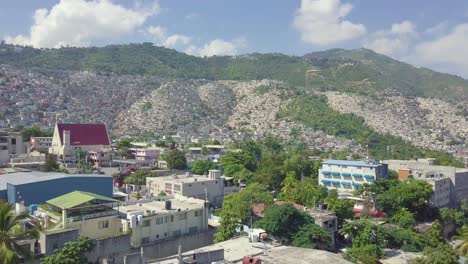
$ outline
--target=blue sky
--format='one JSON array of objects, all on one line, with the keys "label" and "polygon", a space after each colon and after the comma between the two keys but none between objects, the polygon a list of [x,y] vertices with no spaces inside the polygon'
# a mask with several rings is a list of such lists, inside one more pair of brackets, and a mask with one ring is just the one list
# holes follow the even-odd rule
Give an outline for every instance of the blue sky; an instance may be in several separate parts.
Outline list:
[{"label": "blue sky", "polygon": [[376,0],[214,0],[56,0],[16,0],[1,2],[0,7],[0,37],[11,43],[31,45],[38,47],[82,46],[149,41],[161,45],[198,56],[231,55],[253,52],[278,52],[296,55],[332,48],[359,48],[364,46],[406,62],[468,77],[468,57],[463,49],[468,46],[468,1],[464,0],[394,0],[390,1]]}]

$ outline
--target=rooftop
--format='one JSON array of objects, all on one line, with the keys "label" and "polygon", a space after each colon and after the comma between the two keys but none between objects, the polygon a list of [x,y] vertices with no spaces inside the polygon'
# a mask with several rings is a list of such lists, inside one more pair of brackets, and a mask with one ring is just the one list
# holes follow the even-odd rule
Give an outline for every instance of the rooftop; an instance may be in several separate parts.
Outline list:
[{"label": "rooftop", "polygon": [[57,124],[58,132],[60,137],[60,141],[63,145],[63,131],[70,131],[70,145],[110,145],[110,143],[106,127],[104,124]]},{"label": "rooftop", "polygon": [[0,175],[0,190],[7,190],[7,183],[15,185],[27,184],[32,183],[51,180],[59,179],[63,178],[80,177],[113,177],[108,175],[92,174],[69,174],[52,172],[28,171],[30,172],[21,172],[11,173]]},{"label": "rooftop", "polygon": [[214,180],[205,175],[192,175],[188,176],[184,174],[178,174],[180,175],[176,175],[157,177],[147,177],[147,182],[150,181],[165,181],[175,183],[189,183],[199,181],[197,182],[210,181]]},{"label": "rooftop", "polygon": [[118,208],[121,213],[128,213],[138,211],[143,211],[146,216],[146,211],[155,211],[156,214],[165,214],[175,212],[179,210],[182,211],[186,211],[196,209],[200,209],[204,207],[205,201],[197,199],[191,198],[187,198],[179,197],[177,198],[169,199],[171,202],[171,210],[165,210],[165,201],[140,201],[136,203],[122,203]]},{"label": "rooftop", "polygon": [[117,200],[96,194],[88,192],[78,191],[74,191],[69,193],[55,198],[47,201],[47,203],[52,205],[61,209],[67,209],[75,207],[82,204],[90,202],[94,200],[97,200],[111,203],[112,202],[117,202]]},{"label": "rooftop", "polygon": [[379,167],[380,165],[380,164],[362,161],[358,161],[342,160],[326,160],[328,161],[324,161],[323,164],[334,165],[346,166],[361,167]]}]

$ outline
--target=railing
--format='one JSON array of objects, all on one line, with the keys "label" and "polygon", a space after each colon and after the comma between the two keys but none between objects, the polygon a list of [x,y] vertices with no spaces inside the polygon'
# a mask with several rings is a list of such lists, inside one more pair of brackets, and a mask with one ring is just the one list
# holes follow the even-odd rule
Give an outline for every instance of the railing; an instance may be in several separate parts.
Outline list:
[{"label": "railing", "polygon": [[110,210],[108,211],[100,212],[89,214],[84,214],[79,216],[75,216],[67,217],[66,222],[66,223],[70,223],[74,222],[83,221],[90,219],[98,218],[103,217],[115,215],[119,214],[118,213],[118,211],[114,210]]}]

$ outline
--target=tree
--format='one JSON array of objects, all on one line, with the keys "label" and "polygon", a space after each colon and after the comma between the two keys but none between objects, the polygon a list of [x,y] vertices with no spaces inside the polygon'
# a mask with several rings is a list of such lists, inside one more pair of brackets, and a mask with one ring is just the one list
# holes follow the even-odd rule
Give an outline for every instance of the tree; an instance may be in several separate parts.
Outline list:
[{"label": "tree", "polygon": [[32,137],[51,137],[53,134],[53,132],[49,130],[43,130],[40,128],[36,126],[32,126],[34,127],[26,128],[22,129],[21,132],[23,140],[23,142],[27,142],[31,140],[29,139]]},{"label": "tree", "polygon": [[191,166],[191,171],[195,174],[201,175],[205,175],[209,170],[218,168],[218,164],[210,160],[197,160],[193,162]]},{"label": "tree", "polygon": [[456,252],[451,245],[444,243],[439,243],[434,247],[427,247],[424,251],[422,257],[416,259],[409,263],[414,264],[457,264],[458,260]]},{"label": "tree", "polygon": [[331,190],[328,195],[329,196],[325,199],[325,203],[329,206],[327,207],[334,212],[336,214],[337,218],[337,222],[338,228],[341,228],[346,220],[349,219],[353,219],[354,217],[353,209],[354,205],[352,201],[350,200],[342,200],[338,198],[338,194],[336,190]]},{"label": "tree", "polygon": [[58,263],[71,264],[87,264],[88,262],[87,257],[86,259],[85,253],[91,251],[95,244],[95,241],[84,237],[82,237],[76,241],[66,242],[63,247],[55,250],[53,254],[41,259],[41,263],[46,264],[54,264]]},{"label": "tree", "polygon": [[16,242],[23,239],[38,238],[39,235],[37,226],[26,230],[23,230],[21,221],[27,218],[28,214],[25,212],[17,214],[16,215],[12,205],[3,202],[0,206],[0,263],[21,263],[20,258],[32,259],[33,253],[29,251],[29,249],[23,247]]},{"label": "tree", "polygon": [[431,247],[437,247],[439,243],[445,243],[445,241],[442,236],[442,230],[440,222],[437,220],[436,220],[429,229],[426,234],[428,245]]},{"label": "tree", "polygon": [[312,207],[316,204],[323,202],[327,195],[327,191],[325,187],[319,186],[317,184],[312,178],[308,177],[301,181],[297,180],[294,171],[288,173],[282,184],[281,192],[278,197],[280,200],[287,201],[291,201],[305,206]]},{"label": "tree", "polygon": [[128,149],[132,147],[132,143],[131,139],[127,138],[124,138],[116,142],[116,144],[115,144],[117,149],[126,148]]},{"label": "tree", "polygon": [[409,229],[413,229],[416,224],[416,221],[414,215],[405,208],[401,208],[396,214],[391,217],[390,221],[397,224],[398,225],[403,228]]},{"label": "tree", "polygon": [[464,224],[465,218],[464,213],[455,209],[445,208],[443,208],[439,210],[441,223],[445,226],[447,225],[451,225],[452,224],[456,226],[460,226]]},{"label": "tree", "polygon": [[467,257],[468,255],[468,225],[464,225],[460,230],[459,228],[459,235],[454,237],[456,239],[462,239],[463,241],[463,243],[458,247],[459,255]]},{"label": "tree", "polygon": [[45,162],[42,169],[45,172],[51,172],[58,171],[60,168],[59,164],[57,163],[55,158],[54,156],[49,154],[50,155],[47,155]]},{"label": "tree", "polygon": [[256,225],[264,230],[268,233],[275,237],[280,238],[284,238],[291,241],[292,239],[304,225],[313,224],[314,220],[310,215],[303,211],[300,211],[290,204],[286,204],[279,206],[274,206],[267,208],[264,212],[264,218],[257,222]]},{"label": "tree", "polygon": [[319,226],[315,224],[307,224],[302,227],[294,236],[293,240],[292,245],[298,247],[311,248],[325,250],[331,250],[331,234],[323,229]]},{"label": "tree", "polygon": [[124,183],[127,184],[141,185],[145,185],[146,183],[146,177],[154,177],[156,176],[154,172],[153,174],[151,171],[143,169],[140,169],[134,172],[124,179]]},{"label": "tree", "polygon": [[421,252],[427,244],[426,238],[422,235],[411,230],[403,228],[390,228],[386,230],[387,236],[387,246],[390,248],[400,249],[406,252]]},{"label": "tree", "polygon": [[252,208],[258,204],[263,204],[267,207],[273,203],[271,195],[264,186],[255,183],[249,185],[244,189],[237,193],[233,193],[225,197],[223,204],[223,209],[220,216],[222,220],[216,235],[216,241],[223,241],[231,238],[236,232],[236,228],[242,223],[247,223],[252,216]]},{"label": "tree", "polygon": [[169,169],[176,169],[181,170],[186,168],[187,166],[187,162],[185,156],[183,152],[177,149],[170,152],[169,152],[166,162],[167,160],[167,165]]},{"label": "tree", "polygon": [[385,238],[386,234],[384,229],[380,225],[372,223],[365,219],[351,221],[346,223],[340,231],[341,234],[349,236],[352,240],[352,248],[344,255],[348,258],[356,262],[369,263],[377,263],[375,262],[371,262],[383,257],[385,242]]}]

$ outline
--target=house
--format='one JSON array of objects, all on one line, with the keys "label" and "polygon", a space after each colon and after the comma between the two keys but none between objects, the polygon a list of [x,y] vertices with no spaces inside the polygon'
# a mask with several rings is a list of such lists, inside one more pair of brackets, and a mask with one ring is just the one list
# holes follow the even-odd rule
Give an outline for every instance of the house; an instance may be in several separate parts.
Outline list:
[{"label": "house", "polygon": [[46,152],[52,145],[52,143],[53,137],[31,137],[30,140],[30,147],[31,151],[35,150],[37,151]]},{"label": "house", "polygon": [[192,175],[188,173],[184,175],[178,175],[158,177],[146,177],[146,185],[147,189],[152,196],[158,196],[161,191],[162,191],[168,194],[173,194],[177,196],[182,196],[200,199],[207,199],[212,206],[221,207],[224,197],[224,179],[221,175],[221,170],[210,170],[208,175]]},{"label": "house", "polygon": [[334,189],[341,193],[345,193],[350,194],[360,186],[365,183],[370,184],[377,179],[382,178],[388,178],[388,165],[383,163],[360,161],[336,160],[328,160],[323,162],[321,167],[319,169],[319,184],[325,186],[328,190]]},{"label": "house", "polygon": [[415,160],[385,160],[384,162],[388,164],[389,168],[398,172],[399,180],[403,180],[408,178],[412,178],[425,181],[432,185],[434,192],[430,201],[431,205],[439,208],[446,207],[454,207],[459,205],[463,199],[468,199],[468,169],[464,168],[458,168],[450,166],[444,166],[434,165],[434,159],[419,159]]},{"label": "house", "polygon": [[122,232],[131,232],[131,246],[136,247],[166,239],[178,237],[188,234],[192,234],[208,230],[208,215],[209,207],[207,202],[198,199],[181,197],[177,197],[162,201],[154,200],[127,202],[118,208],[122,219],[123,227]]},{"label": "house", "polygon": [[78,151],[99,153],[99,159],[93,160],[99,164],[103,160],[105,156],[111,154],[111,146],[107,130],[106,125],[102,124],[56,124],[54,132],[51,146],[48,153],[57,155],[59,160],[60,160],[67,164],[79,162],[79,158]]},{"label": "house", "polygon": [[31,210],[38,220],[42,223],[45,230],[51,232],[51,231],[58,232],[62,230],[75,229],[80,230],[78,235],[95,239],[111,237],[120,234],[122,230],[121,218],[119,218],[118,211],[113,207],[118,208],[119,201],[108,197],[88,192],[74,191],[49,200],[44,204],[38,206],[37,211]]},{"label": "house", "polygon": [[21,133],[9,132],[4,132],[0,131],[0,167],[5,166],[9,163],[11,158],[21,154],[27,153],[26,146],[23,142]]}]

